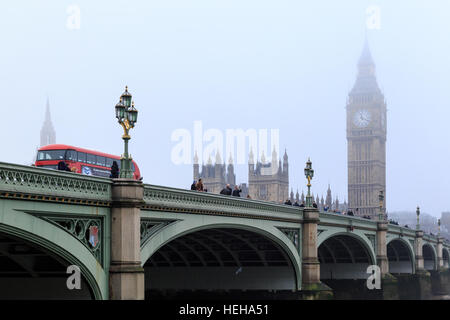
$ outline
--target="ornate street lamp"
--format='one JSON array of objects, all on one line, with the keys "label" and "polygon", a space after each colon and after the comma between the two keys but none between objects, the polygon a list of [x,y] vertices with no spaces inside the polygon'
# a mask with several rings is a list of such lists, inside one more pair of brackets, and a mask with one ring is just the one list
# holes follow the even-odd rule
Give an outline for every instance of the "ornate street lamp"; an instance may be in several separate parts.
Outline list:
[{"label": "ornate street lamp", "polygon": [[438,237],[440,237],[441,222],[441,219],[438,219]]},{"label": "ornate street lamp", "polygon": [[416,230],[420,230],[419,215],[420,217],[420,210],[419,205],[416,210],[417,219]]},{"label": "ornate street lamp", "polygon": [[310,182],[314,175],[314,171],[312,168],[312,163],[308,157],[308,161],[306,162],[306,166],[304,170],[305,175],[308,181],[307,188],[308,186],[308,192],[306,198],[306,207],[311,207],[313,206],[312,201],[313,203],[312,195],[311,197],[310,190],[311,184]]},{"label": "ornate street lamp", "polygon": [[132,159],[128,152],[128,142],[131,138],[129,135],[129,130],[134,127],[137,120],[138,111],[134,108],[134,102],[132,102],[132,95],[128,92],[128,88],[126,85],[125,91],[121,96],[119,102],[115,107],[116,118],[118,119],[119,124],[123,127],[124,131],[124,135],[122,137],[124,141],[124,153],[121,158],[120,178],[132,179],[134,173],[131,165]]},{"label": "ornate street lamp", "polygon": [[384,201],[384,195],[382,189],[379,194],[379,215],[378,219],[379,221],[383,221],[384,219],[383,207]]}]

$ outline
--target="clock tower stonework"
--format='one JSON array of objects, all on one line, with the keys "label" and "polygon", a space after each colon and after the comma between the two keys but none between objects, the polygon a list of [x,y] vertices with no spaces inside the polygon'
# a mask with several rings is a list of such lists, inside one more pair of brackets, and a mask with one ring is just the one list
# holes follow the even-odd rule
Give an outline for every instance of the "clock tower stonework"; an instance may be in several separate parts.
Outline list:
[{"label": "clock tower stonework", "polygon": [[349,208],[355,215],[362,216],[367,215],[373,218],[379,214],[379,202],[378,197],[381,190],[385,196],[383,207],[385,209],[386,197],[386,115],[387,111],[384,96],[378,86],[375,74],[375,66],[366,39],[363,51],[358,63],[358,72],[356,81],[353,88],[349,94],[346,107],[347,117],[348,168],[348,190]]}]

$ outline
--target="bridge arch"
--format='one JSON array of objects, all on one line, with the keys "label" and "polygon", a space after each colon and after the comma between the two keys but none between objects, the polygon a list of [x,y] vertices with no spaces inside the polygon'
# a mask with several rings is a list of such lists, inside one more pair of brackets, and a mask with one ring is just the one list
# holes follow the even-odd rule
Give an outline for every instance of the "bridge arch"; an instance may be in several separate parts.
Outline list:
[{"label": "bridge arch", "polygon": [[320,265],[321,280],[360,279],[367,279],[368,275],[366,272],[368,266],[376,264],[376,256],[373,250],[372,245],[366,237],[354,233],[344,232],[338,232],[332,234],[325,238],[321,239],[318,245],[318,254]]},{"label": "bridge arch", "polygon": [[[225,221],[219,217],[203,217],[203,223],[196,223],[187,219],[174,222],[159,230],[141,249],[141,261],[146,273],[146,288],[152,288],[152,278],[163,278],[156,276],[157,272],[163,275],[170,270],[171,277],[176,277],[177,272],[181,270],[189,272],[192,276],[207,278],[210,273],[219,268],[226,271],[215,272],[215,278],[209,278],[208,289],[213,281],[222,290],[240,290],[231,286],[235,285],[234,276],[240,274],[240,281],[246,282],[242,289],[259,290],[285,290],[296,291],[301,289],[301,261],[299,250],[287,236],[277,228],[266,221],[239,222],[231,220]],[[188,286],[192,285],[184,276],[180,286]],[[198,283],[196,289],[202,290],[200,278]],[[215,279],[219,273],[223,278]],[[168,286],[172,284],[165,283],[160,285]]]},{"label": "bridge arch", "polygon": [[[48,258],[59,262],[65,268],[69,265],[74,265],[79,266],[83,281],[81,285],[83,290],[83,283],[88,285],[91,298],[98,299],[108,299],[108,289],[107,278],[103,269],[88,249],[80,242],[67,232],[53,224],[30,214],[18,210],[6,209],[0,212],[0,235],[9,242],[13,239],[23,246],[30,246],[34,249],[48,254]],[[66,274],[58,283],[58,291],[59,285],[64,286],[64,290],[68,290],[66,286],[66,281],[70,274]],[[89,297],[85,296],[69,295],[68,299],[78,298],[85,299]],[[39,299],[38,295],[32,299]],[[55,298],[61,299],[61,295]],[[78,290],[69,290],[75,292]]]},{"label": "bridge arch", "polygon": [[424,262],[424,268],[427,270],[437,270],[438,265],[437,262],[437,253],[435,248],[432,244],[428,243],[424,243],[422,247],[423,258]]},{"label": "bridge arch", "polygon": [[387,254],[389,265],[389,273],[394,274],[411,274],[415,273],[415,265],[414,250],[410,243],[406,240],[402,238],[390,238],[387,243]]}]

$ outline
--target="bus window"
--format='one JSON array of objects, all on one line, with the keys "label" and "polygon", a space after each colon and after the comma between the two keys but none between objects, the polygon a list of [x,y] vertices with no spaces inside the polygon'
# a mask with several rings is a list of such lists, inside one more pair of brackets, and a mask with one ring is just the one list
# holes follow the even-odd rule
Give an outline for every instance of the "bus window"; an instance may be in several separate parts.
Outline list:
[{"label": "bus window", "polygon": [[96,162],[96,155],[91,154],[87,153],[89,154],[86,154],[86,160],[88,161],[85,161],[89,164],[95,164]]},{"label": "bus window", "polygon": [[104,158],[106,157],[100,156],[97,155],[96,157],[97,161],[96,159],[96,165],[103,166],[105,166],[106,159]]},{"label": "bus window", "polygon": [[78,154],[78,161],[84,163],[86,163],[86,153],[81,152],[77,152]]},{"label": "bus window", "polygon": [[74,150],[67,150],[66,155],[66,160],[75,161],[77,161],[77,152]]},{"label": "bus window", "polygon": [[37,155],[37,160],[64,160],[65,156],[65,150],[42,150],[44,151],[39,151]]},{"label": "bus window", "polygon": [[106,158],[106,165],[107,167],[111,167],[113,163],[114,159],[110,158]]}]

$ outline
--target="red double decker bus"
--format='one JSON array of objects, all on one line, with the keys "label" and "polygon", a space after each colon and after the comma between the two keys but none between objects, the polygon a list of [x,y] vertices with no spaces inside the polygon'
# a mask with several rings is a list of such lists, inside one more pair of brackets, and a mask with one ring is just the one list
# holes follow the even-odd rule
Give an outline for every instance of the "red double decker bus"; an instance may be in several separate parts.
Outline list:
[{"label": "red double decker bus", "polygon": [[[40,167],[54,169],[58,169],[58,163],[62,161],[74,172],[82,174],[105,177],[109,177],[113,161],[116,161],[120,169],[121,162],[119,156],[112,155],[96,151],[94,151],[68,145],[58,144],[53,144],[42,147],[38,149],[35,165],[36,167]],[[132,169],[134,173],[134,179],[139,180],[141,177],[139,169],[136,163],[132,160]]]}]

